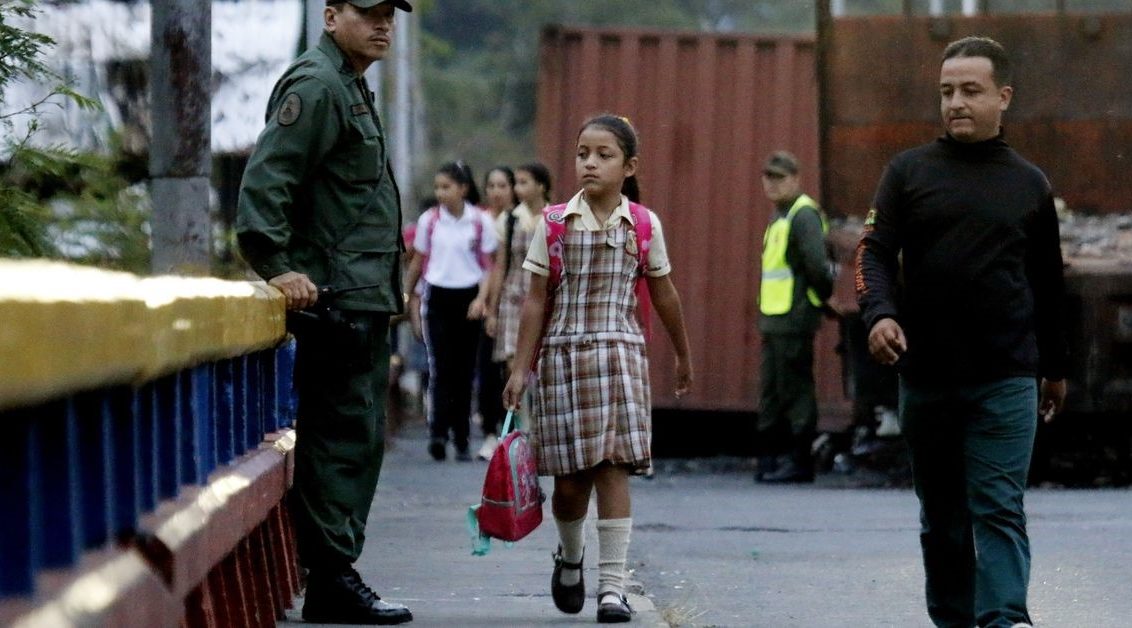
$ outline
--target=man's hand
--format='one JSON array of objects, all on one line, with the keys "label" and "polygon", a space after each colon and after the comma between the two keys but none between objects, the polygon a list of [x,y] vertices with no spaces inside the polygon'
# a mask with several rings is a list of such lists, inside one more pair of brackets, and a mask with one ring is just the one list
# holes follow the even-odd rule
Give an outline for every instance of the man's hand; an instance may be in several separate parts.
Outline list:
[{"label": "man's hand", "polygon": [[869,335],[868,342],[870,354],[880,363],[886,365],[893,365],[907,349],[907,342],[903,330],[895,320],[890,318],[884,318],[874,325]]},{"label": "man's hand", "polygon": [[1053,380],[1041,379],[1040,392],[1039,413],[1044,422],[1048,423],[1052,421],[1057,413],[1063,409],[1064,404],[1067,392],[1066,388],[1066,384],[1064,380]]},{"label": "man's hand", "polygon": [[290,310],[298,310],[307,308],[315,304],[318,298],[318,288],[305,274],[289,271],[269,279],[268,284],[277,288],[286,296],[286,307]]}]

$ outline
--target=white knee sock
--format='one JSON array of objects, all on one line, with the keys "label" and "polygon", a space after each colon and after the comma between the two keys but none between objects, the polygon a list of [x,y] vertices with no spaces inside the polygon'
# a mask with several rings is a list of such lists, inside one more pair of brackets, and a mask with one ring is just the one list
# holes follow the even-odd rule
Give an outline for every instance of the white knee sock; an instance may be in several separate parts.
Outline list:
[{"label": "white knee sock", "polygon": [[[563,562],[578,563],[582,561],[584,550],[584,524],[587,518],[583,516],[575,521],[564,521],[554,517],[558,529]],[[563,585],[570,586],[576,585],[581,577],[581,570],[575,569],[563,568],[560,580]]]},{"label": "white knee sock", "polygon": [[[624,594],[625,569],[632,525],[632,518],[622,518],[620,519],[599,519],[597,525],[599,548],[599,575],[598,602],[612,602]],[[606,593],[616,597],[607,599]]]}]

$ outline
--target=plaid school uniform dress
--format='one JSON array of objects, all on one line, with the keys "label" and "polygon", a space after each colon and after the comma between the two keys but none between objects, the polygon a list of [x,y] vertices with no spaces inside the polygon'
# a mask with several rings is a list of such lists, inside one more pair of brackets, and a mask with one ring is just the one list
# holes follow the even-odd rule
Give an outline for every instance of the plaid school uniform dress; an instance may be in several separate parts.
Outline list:
[{"label": "plaid school uniform dress", "polygon": [[540,475],[565,475],[594,467],[604,461],[629,466],[632,473],[646,473],[651,467],[651,409],[645,341],[636,315],[637,301],[634,289],[638,274],[636,235],[632,225],[623,219],[618,227],[603,231],[578,231],[566,228],[562,278],[556,293],[538,367],[538,381],[533,404],[532,440],[537,454]]},{"label": "plaid school uniform dress", "polygon": [[511,359],[516,352],[521,309],[530,285],[530,273],[522,268],[522,264],[527,254],[534,233],[533,229],[522,229],[522,220],[516,219],[513,225],[510,256],[511,263],[501,288],[498,318],[498,328],[493,358],[497,363]]}]

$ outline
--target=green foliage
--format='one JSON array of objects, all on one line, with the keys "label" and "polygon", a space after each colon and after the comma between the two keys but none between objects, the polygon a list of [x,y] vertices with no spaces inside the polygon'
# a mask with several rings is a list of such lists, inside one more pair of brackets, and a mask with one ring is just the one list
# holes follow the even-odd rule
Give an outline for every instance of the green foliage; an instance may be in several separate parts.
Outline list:
[{"label": "green foliage", "polygon": [[[7,141],[1,152],[8,159],[0,173],[0,257],[50,257],[145,273],[149,258],[144,191],[130,187],[116,158],[79,153],[61,146],[37,147],[30,142],[39,128],[38,117],[46,107],[57,107],[68,100],[84,110],[97,108],[97,103],[75,91],[43,61],[54,43],[49,37],[14,26],[13,21],[35,18],[36,11],[33,0],[0,0],[0,126]],[[3,99],[8,85],[22,80],[47,87],[46,94],[33,103],[9,111]],[[16,120],[26,123],[18,134]]]}]

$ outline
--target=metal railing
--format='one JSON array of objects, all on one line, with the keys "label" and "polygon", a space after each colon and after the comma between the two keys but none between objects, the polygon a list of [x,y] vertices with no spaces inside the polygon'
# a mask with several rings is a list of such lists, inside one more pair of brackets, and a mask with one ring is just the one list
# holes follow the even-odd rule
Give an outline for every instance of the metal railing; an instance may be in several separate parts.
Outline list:
[{"label": "metal railing", "polygon": [[[297,588],[298,577],[283,498],[289,482],[295,404],[291,384],[294,348],[286,339],[283,296],[262,284],[186,278],[142,278],[55,263],[0,261],[0,478],[0,622],[62,623],[175,622],[203,625],[239,615],[246,623],[272,625]],[[273,573],[254,590],[250,574],[225,585],[224,569],[265,572],[269,561]]]}]

